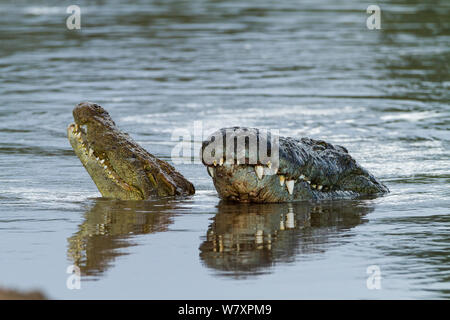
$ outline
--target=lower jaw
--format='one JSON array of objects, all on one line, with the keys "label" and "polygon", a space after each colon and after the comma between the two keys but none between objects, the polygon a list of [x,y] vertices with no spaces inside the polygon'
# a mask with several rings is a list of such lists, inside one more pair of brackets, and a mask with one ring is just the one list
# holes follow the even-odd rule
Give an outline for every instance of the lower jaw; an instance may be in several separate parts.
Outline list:
[{"label": "lower jaw", "polygon": [[[317,198],[313,193],[306,189],[294,190],[293,194],[290,194],[280,186],[277,181],[277,185],[268,184],[263,186],[259,186],[251,183],[235,183],[215,179],[214,184],[220,198],[227,201],[259,203],[276,203],[313,200]],[[276,176],[275,179],[279,179]]]},{"label": "lower jaw", "polygon": [[261,178],[257,177],[254,168],[250,166],[235,166],[230,168],[225,165],[223,166],[216,166],[214,169],[213,181],[220,198],[224,200],[238,202],[273,203],[319,200],[340,199],[351,199],[359,196],[357,193],[349,191],[329,190],[316,190],[310,187],[312,183],[305,181],[296,181],[291,194],[288,190],[286,181],[281,182],[278,174],[265,175]]},{"label": "lower jaw", "polygon": [[268,193],[257,194],[247,193],[241,193],[233,192],[232,194],[218,191],[219,197],[226,201],[238,202],[249,203],[281,203],[290,202],[305,201],[314,200],[316,197],[297,195],[294,194],[288,197],[284,196],[280,196]]},{"label": "lower jaw", "polygon": [[104,198],[114,199],[121,200],[144,200],[144,198],[141,193],[131,192],[126,192],[122,190],[118,190],[117,188],[113,187],[108,187],[108,186],[100,188],[98,183],[94,180],[95,184],[96,183],[97,187]]},{"label": "lower jaw", "polygon": [[226,201],[250,203],[280,203],[293,202],[310,201],[333,200],[337,200],[354,199],[362,196],[356,192],[348,191],[315,192],[305,188],[295,190],[292,195],[281,194],[275,191],[271,191],[269,186],[262,189],[251,191],[245,190],[241,190],[230,185],[223,187],[221,183],[216,181],[215,183],[216,189],[221,199]]},{"label": "lower jaw", "polygon": [[278,174],[267,174],[257,178],[254,168],[250,166],[243,166],[235,167],[231,170],[225,166],[217,166],[214,171],[213,182],[220,198],[227,201],[261,203],[277,203],[284,202],[301,201],[314,199],[314,195],[307,190],[303,190],[296,186],[291,194],[288,190],[284,182],[281,186]]},{"label": "lower jaw", "polygon": [[91,161],[81,161],[86,170],[89,174],[91,178],[94,182],[102,196],[106,198],[124,200],[143,200],[144,198],[141,192],[137,188],[130,186],[124,182],[120,181],[116,178],[112,179],[110,174],[104,171],[104,169],[94,161],[90,160]]}]

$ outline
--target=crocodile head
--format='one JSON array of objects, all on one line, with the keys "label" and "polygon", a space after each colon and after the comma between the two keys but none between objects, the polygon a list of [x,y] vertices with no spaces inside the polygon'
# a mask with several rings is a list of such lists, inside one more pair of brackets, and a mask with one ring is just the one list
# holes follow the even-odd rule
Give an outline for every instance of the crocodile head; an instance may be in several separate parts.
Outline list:
[{"label": "crocodile head", "polygon": [[324,141],[305,138],[298,139],[274,135],[262,134],[260,130],[252,128],[233,127],[220,129],[214,133],[202,143],[201,154],[202,161],[213,180],[216,189],[221,199],[245,202],[282,202],[310,200],[353,198],[364,195],[378,194],[388,192],[387,188],[352,158],[344,147],[330,144]]},{"label": "crocodile head", "polygon": [[193,185],[188,181],[169,164],[157,158],[149,153],[139,145],[126,133],[120,131],[106,110],[94,103],[84,102],[77,105],[72,112],[75,122],[69,125],[67,131],[70,144],[95,183],[103,197],[126,200],[141,200],[156,196],[190,195],[195,192]]}]

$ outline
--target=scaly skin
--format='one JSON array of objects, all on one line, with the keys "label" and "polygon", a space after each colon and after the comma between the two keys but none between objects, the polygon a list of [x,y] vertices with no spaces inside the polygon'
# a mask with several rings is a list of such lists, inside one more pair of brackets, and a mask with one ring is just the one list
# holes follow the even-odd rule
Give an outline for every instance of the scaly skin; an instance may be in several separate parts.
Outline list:
[{"label": "scaly skin", "polygon": [[[215,160],[212,164],[205,162],[205,155],[211,147],[214,140],[210,138],[202,143],[202,160],[208,169],[208,173],[212,176],[215,187],[221,199],[243,202],[270,203],[309,200],[344,199],[353,198],[365,195],[381,194],[389,192],[388,188],[380,182],[352,158],[344,147],[330,144],[324,141],[305,138],[297,139],[289,137],[279,137],[279,163],[274,167],[269,161],[261,160],[257,155],[257,162],[250,164],[249,160],[251,156],[248,145],[244,150],[235,149],[227,158],[226,151],[211,152],[210,157]],[[221,129],[210,136],[222,137],[225,142],[225,133],[231,133],[240,140],[245,136],[253,138],[268,144],[268,151],[275,147],[270,140],[262,137],[258,129],[236,127]],[[240,156],[242,161],[237,162]]]},{"label": "scaly skin", "polygon": [[75,123],[68,125],[68,138],[75,152],[97,186],[103,197],[125,200],[142,200],[157,196],[162,197],[166,196],[189,195],[194,194],[195,190],[192,184],[188,181],[168,163],[155,157],[140,146],[127,134],[119,130],[109,115],[107,111],[97,104],[84,102],[77,105],[73,111]]}]

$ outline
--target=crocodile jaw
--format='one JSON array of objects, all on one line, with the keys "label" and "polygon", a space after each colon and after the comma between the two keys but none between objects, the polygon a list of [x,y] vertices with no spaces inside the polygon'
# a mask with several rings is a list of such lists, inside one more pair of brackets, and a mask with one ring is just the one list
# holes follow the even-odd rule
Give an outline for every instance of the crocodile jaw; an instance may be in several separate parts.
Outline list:
[{"label": "crocodile jaw", "polygon": [[[387,193],[389,190],[350,156],[344,147],[327,143],[325,141],[306,138],[296,139],[288,137],[279,137],[278,142],[274,143],[261,134],[258,129],[252,128],[233,127],[220,129],[214,133],[202,143],[201,154],[203,164],[207,167],[208,174],[212,177],[216,189],[221,199],[243,202],[253,202],[262,203],[313,200],[349,199],[361,196]],[[257,152],[266,142],[269,146],[261,150],[271,149],[271,153],[279,156],[269,159]],[[249,144],[233,144],[234,137],[238,141],[244,141],[248,138]],[[250,141],[258,144],[258,148],[250,148]]]},{"label": "crocodile jaw", "polygon": [[313,184],[304,177],[293,179],[285,176],[276,168],[272,168],[262,165],[250,165],[222,164],[224,165],[207,166],[208,172],[212,178],[215,187],[220,197],[225,200],[244,202],[265,203],[270,203],[299,201],[317,199],[323,199],[341,196],[351,197],[356,195],[356,193],[333,190],[331,188]]},{"label": "crocodile jaw", "polygon": [[94,149],[90,148],[86,138],[86,132],[74,122],[67,127],[67,133],[69,141],[75,153],[93,180],[103,197],[127,200],[140,200],[144,199],[143,193],[137,188],[129,184],[118,175],[109,163],[108,159],[94,153]]},{"label": "crocodile jaw", "polygon": [[70,125],[67,130],[69,140],[75,152],[101,192],[104,197],[125,200],[138,200],[156,197],[190,195],[195,193],[194,186],[168,163],[159,159],[148,152],[138,144],[126,133],[122,131],[117,127],[107,111],[97,104],[88,102],[82,102],[75,107],[73,111],[75,123]]}]

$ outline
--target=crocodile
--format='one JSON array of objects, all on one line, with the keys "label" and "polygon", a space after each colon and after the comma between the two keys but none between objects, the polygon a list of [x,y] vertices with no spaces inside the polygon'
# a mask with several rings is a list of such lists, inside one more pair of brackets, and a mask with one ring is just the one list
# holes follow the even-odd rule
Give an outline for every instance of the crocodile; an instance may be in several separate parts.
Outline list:
[{"label": "crocodile", "polygon": [[[356,198],[365,195],[374,195],[388,193],[389,189],[355,161],[344,147],[308,138],[299,139],[265,134],[261,130],[253,128],[234,127],[219,129],[201,144],[201,159],[213,181],[220,198],[231,201],[265,203]],[[83,101],[73,109],[74,122],[67,127],[68,138],[76,154],[92,178],[103,197],[124,200],[140,200],[170,196],[183,196],[195,194],[194,185],[168,163],[152,155],[134,141],[129,135],[118,128],[107,111],[98,104]],[[233,145],[233,141],[244,141],[243,146]]]},{"label": "crocodile", "polygon": [[74,122],[68,126],[67,133],[70,144],[83,165],[90,175],[103,197],[124,200],[142,200],[154,197],[179,196],[185,196],[195,194],[195,187],[170,164],[156,157],[148,152],[133,140],[129,135],[118,128],[106,110],[96,103],[82,102],[73,109]]},{"label": "crocodile", "polygon": [[214,185],[220,197],[224,200],[243,202],[268,203],[301,201],[308,200],[352,199],[363,196],[383,194],[389,192],[388,188],[360,165],[351,157],[346,148],[339,145],[333,145],[322,140],[317,140],[309,138],[299,138],[285,137],[263,131],[255,128],[237,127],[219,129],[203,141],[200,153],[202,161],[213,180]]}]

